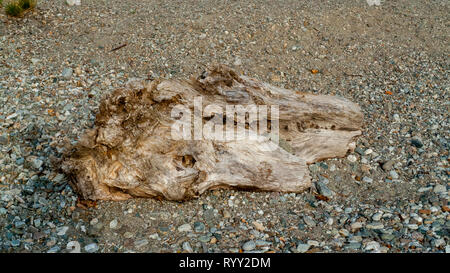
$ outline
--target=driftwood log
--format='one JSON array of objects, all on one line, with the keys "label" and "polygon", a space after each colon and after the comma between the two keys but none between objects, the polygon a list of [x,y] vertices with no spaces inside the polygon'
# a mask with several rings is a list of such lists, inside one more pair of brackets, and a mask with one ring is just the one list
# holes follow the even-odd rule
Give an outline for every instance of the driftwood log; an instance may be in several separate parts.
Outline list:
[{"label": "driftwood log", "polygon": [[[89,129],[63,159],[62,169],[69,177],[73,188],[85,199],[98,200],[122,200],[134,197],[163,197],[170,200],[183,200],[198,196],[209,189],[224,187],[285,192],[301,192],[312,185],[307,164],[333,157],[342,157],[355,147],[354,138],[361,134],[363,115],[358,105],[340,97],[308,94],[276,87],[249,77],[238,75],[226,66],[218,65],[208,69],[198,77],[187,80],[174,80],[132,81],[125,88],[116,90],[101,102],[93,130]],[[176,105],[184,105],[195,113],[194,100],[201,96],[203,105],[213,104],[221,106],[230,105],[278,105],[279,144],[273,149],[274,142],[269,133],[258,139],[225,140],[203,139],[173,139],[173,125],[181,117],[173,116],[172,111]],[[205,122],[211,120],[225,122],[227,117],[221,113],[203,113],[200,118]],[[267,132],[274,121],[268,118]],[[247,116],[247,127],[253,121]]]}]

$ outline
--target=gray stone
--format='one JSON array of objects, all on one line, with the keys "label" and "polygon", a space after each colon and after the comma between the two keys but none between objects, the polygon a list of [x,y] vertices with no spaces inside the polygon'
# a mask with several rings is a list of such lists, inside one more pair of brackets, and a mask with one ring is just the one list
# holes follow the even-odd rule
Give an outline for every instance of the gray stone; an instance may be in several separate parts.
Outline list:
[{"label": "gray stone", "polygon": [[140,248],[145,246],[150,242],[146,239],[141,239],[143,240],[139,240],[134,243],[134,244],[136,248]]},{"label": "gray stone", "polygon": [[205,225],[201,222],[195,222],[194,224],[194,228],[195,232],[203,232],[205,229]]},{"label": "gray stone", "polygon": [[334,194],[333,191],[328,188],[322,181],[318,181],[317,183],[316,181],[316,187],[319,193],[320,194],[329,198],[331,198],[333,195]]},{"label": "gray stone", "polygon": [[191,232],[192,230],[192,228],[190,224],[184,224],[180,226],[179,225],[178,230],[180,232]]},{"label": "gray stone", "polygon": [[367,227],[369,229],[380,229],[384,228],[384,225],[380,222],[374,222],[367,224],[366,228]]},{"label": "gray stone", "polygon": [[297,247],[297,252],[302,253],[304,253],[309,250],[310,246],[309,244],[298,244]]},{"label": "gray stone", "polygon": [[186,252],[192,253],[193,251],[193,250],[189,242],[185,241],[187,242],[184,242],[182,246],[183,250],[188,251]]},{"label": "gray stone", "polygon": [[439,193],[446,192],[447,190],[445,185],[443,185],[439,184],[435,186],[433,190],[435,193]]},{"label": "gray stone", "polygon": [[48,250],[47,253],[58,253],[60,251],[60,247],[58,246],[54,246]]},{"label": "gray stone", "polygon": [[201,236],[197,239],[201,242],[205,243],[209,242],[211,237],[207,235],[203,235]]},{"label": "gray stone", "polygon": [[12,240],[11,242],[11,246],[16,247],[20,246],[20,241],[18,240]]},{"label": "gray stone", "polygon": [[71,77],[73,73],[73,69],[71,68],[64,68],[62,72],[61,76],[67,79]]},{"label": "gray stone", "polygon": [[389,172],[389,176],[390,175],[393,180],[394,178],[394,180],[399,178],[399,177],[396,171],[392,170]]},{"label": "gray stone", "polygon": [[110,229],[116,229],[118,226],[118,221],[119,220],[115,219],[111,221],[109,225]]},{"label": "gray stone", "polygon": [[68,226],[64,226],[60,227],[57,227],[56,230],[58,236],[61,236],[65,235],[69,228]]},{"label": "gray stone", "polygon": [[84,248],[86,252],[91,253],[97,252],[99,248],[97,244],[96,243],[93,243],[86,245]]},{"label": "gray stone", "polygon": [[373,179],[369,177],[366,177],[366,176],[362,178],[362,181],[365,183],[372,183],[373,181]]},{"label": "gray stone", "polygon": [[247,242],[243,244],[242,249],[245,251],[250,251],[256,248],[256,244],[255,242],[251,240],[252,241],[247,241]]},{"label": "gray stone", "polygon": [[411,145],[416,146],[414,147],[419,148],[423,147],[423,144],[421,140],[417,138],[413,138],[412,140],[411,138]]},{"label": "gray stone", "polygon": [[303,219],[306,224],[311,227],[312,227],[316,226],[316,224],[312,217],[308,216],[304,216]]},{"label": "gray stone", "polygon": [[386,171],[387,171],[391,170],[395,162],[396,161],[390,160],[388,161],[387,161],[382,165],[382,169]]},{"label": "gray stone", "polygon": [[40,169],[42,166],[44,162],[41,160],[37,158],[32,161],[32,166],[37,169]]}]

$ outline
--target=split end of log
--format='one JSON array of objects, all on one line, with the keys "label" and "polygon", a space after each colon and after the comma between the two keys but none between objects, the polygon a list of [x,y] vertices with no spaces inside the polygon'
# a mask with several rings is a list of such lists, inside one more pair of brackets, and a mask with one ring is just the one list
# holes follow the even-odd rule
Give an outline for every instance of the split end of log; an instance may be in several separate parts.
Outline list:
[{"label": "split end of log", "polygon": [[[219,65],[210,68],[197,77],[190,80],[174,80],[134,81],[129,83],[126,88],[116,90],[102,101],[96,119],[94,128],[88,130],[75,146],[63,158],[62,169],[71,179],[72,186],[84,199],[99,200],[122,200],[134,197],[161,197],[171,200],[182,200],[197,197],[208,189],[219,188],[240,188],[267,191],[300,192],[312,186],[307,165],[327,158],[342,157],[355,148],[354,140],[361,132],[363,116],[358,105],[340,97],[308,94],[276,87],[242,75],[223,65]],[[203,105],[213,105],[223,109],[230,105],[277,106],[278,142],[274,143],[270,136],[270,128],[275,126],[275,120],[263,120],[270,125],[264,133],[254,138],[243,138],[238,140],[200,139],[173,139],[173,125],[179,121],[179,117],[173,117],[173,108],[181,104],[193,114],[193,119],[200,118],[202,126],[209,122],[215,126],[224,125],[226,119],[239,123],[233,118],[217,111],[196,115],[196,99],[201,97]],[[247,115],[246,126],[251,126],[253,120]]]}]

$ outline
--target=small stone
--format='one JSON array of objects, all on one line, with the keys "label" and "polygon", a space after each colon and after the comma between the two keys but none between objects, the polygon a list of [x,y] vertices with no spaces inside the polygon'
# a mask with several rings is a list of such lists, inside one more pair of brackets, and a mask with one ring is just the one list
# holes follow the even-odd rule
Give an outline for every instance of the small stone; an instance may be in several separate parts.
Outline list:
[{"label": "small stone", "polygon": [[327,187],[322,181],[318,181],[317,183],[316,181],[316,187],[319,193],[320,194],[329,198],[331,198],[333,196],[334,192]]},{"label": "small stone", "polygon": [[416,224],[408,224],[407,227],[412,230],[417,230],[418,229],[418,225]]},{"label": "small stone", "polygon": [[349,232],[349,231],[345,229],[341,229],[340,231],[339,229],[339,234],[345,237],[348,237],[350,233]]},{"label": "small stone", "polygon": [[137,248],[141,248],[147,245],[150,242],[146,239],[141,239],[143,240],[139,240],[134,243],[135,247]]},{"label": "small stone", "polygon": [[93,243],[86,245],[84,248],[86,252],[91,253],[97,252],[99,248],[97,244],[96,243]]},{"label": "small stone", "polygon": [[368,148],[365,152],[365,155],[369,155],[373,153],[373,150],[369,148],[369,150]]},{"label": "small stone", "polygon": [[442,193],[447,191],[446,186],[444,185],[439,184],[435,186],[433,190],[433,192],[438,193]]},{"label": "small stone", "polygon": [[254,241],[247,241],[242,247],[243,250],[246,251],[250,251],[255,249],[256,247],[256,245]]},{"label": "small stone", "polygon": [[351,154],[352,155],[348,155],[347,158],[348,161],[352,162],[352,163],[357,161],[357,157],[356,156]]},{"label": "small stone", "polygon": [[178,230],[180,232],[191,232],[192,230],[192,228],[190,224],[184,224],[180,226],[179,225]]},{"label": "small stone", "polygon": [[364,149],[363,149],[359,147],[357,147],[356,149],[355,147],[355,152],[361,155],[361,156],[365,154],[365,153]]},{"label": "small stone", "polygon": [[450,253],[450,245],[447,245],[445,248],[445,253]]},{"label": "small stone", "polygon": [[307,244],[313,246],[317,247],[321,244],[317,241],[313,240],[309,240],[308,239]]},{"label": "small stone", "polygon": [[211,237],[207,235],[203,235],[199,237],[198,236],[198,240],[201,242],[205,243],[209,242]]},{"label": "small stone", "polygon": [[355,222],[353,223],[349,226],[353,229],[351,230],[356,230],[362,228],[363,226],[364,225],[360,222]]},{"label": "small stone", "polygon": [[373,250],[375,252],[379,252],[380,250],[380,244],[378,242],[374,241],[371,241],[366,244],[365,250]]},{"label": "small stone", "polygon": [[380,229],[384,228],[384,225],[380,222],[374,222],[367,224],[366,228],[367,227],[369,229]]},{"label": "small stone", "polygon": [[149,235],[149,238],[155,240],[159,240],[160,238],[158,234],[156,233]]},{"label": "small stone", "polygon": [[77,241],[71,241],[67,243],[66,248],[70,253],[80,253],[81,251],[80,247],[80,243]]},{"label": "small stone", "polygon": [[399,176],[396,171],[393,170],[389,172],[390,177],[393,179],[398,179],[399,177]]},{"label": "small stone", "polygon": [[129,231],[126,232],[123,234],[124,238],[129,239],[133,237],[135,235],[131,232],[127,232]]},{"label": "small stone", "polygon": [[44,162],[42,160],[38,159],[34,159],[32,162],[33,167],[37,169],[40,169],[42,166]]},{"label": "small stone", "polygon": [[372,220],[377,222],[380,221],[383,214],[383,213],[378,212],[378,213],[373,214],[372,216]]},{"label": "small stone", "polygon": [[90,222],[90,225],[94,226],[98,223],[98,219],[97,218],[93,218]]},{"label": "small stone", "polygon": [[212,237],[210,241],[211,244],[215,244],[217,242],[217,238],[216,237]]},{"label": "small stone", "polygon": [[49,253],[56,253],[60,251],[60,247],[59,246],[55,246],[51,248],[46,252]]},{"label": "small stone", "polygon": [[67,79],[71,77],[73,73],[73,72],[72,68],[64,68],[62,72],[61,76]]},{"label": "small stone", "polygon": [[304,216],[303,219],[306,224],[311,227],[312,227],[316,226],[316,224],[312,217],[308,216]]},{"label": "small stone", "polygon": [[67,226],[63,226],[61,227],[57,227],[56,230],[58,236],[64,236],[68,230],[70,228]]},{"label": "small stone", "polygon": [[205,225],[201,222],[195,222],[194,224],[194,228],[195,232],[203,232],[205,229]]},{"label": "small stone", "polygon": [[387,162],[383,163],[382,168],[383,170],[387,171],[391,170],[393,166],[395,163],[396,162],[392,160],[388,160],[390,161],[385,161]]},{"label": "small stone", "polygon": [[183,243],[182,246],[183,250],[188,251],[186,252],[192,253],[193,251],[193,250],[189,242],[187,242],[187,241]]},{"label": "small stone", "polygon": [[429,191],[433,189],[432,187],[422,187],[418,189],[419,194],[420,193]]},{"label": "small stone", "polygon": [[362,180],[364,183],[372,183],[373,181],[373,179],[369,177],[363,177]]},{"label": "small stone", "polygon": [[302,253],[304,253],[309,250],[310,246],[309,244],[298,244],[297,248],[297,252]]},{"label": "small stone", "polygon": [[119,220],[115,219],[111,221],[109,225],[110,229],[116,229],[118,226],[118,221]]},{"label": "small stone", "polygon": [[255,221],[252,223],[258,231],[264,231],[265,229],[264,225],[257,221]]},{"label": "small stone", "polygon": [[72,6],[76,5],[77,6],[81,5],[81,0],[66,0],[67,5]]},{"label": "small stone", "polygon": [[352,242],[348,243],[348,244],[344,246],[344,248],[349,249],[351,249],[356,250],[361,248],[361,243],[359,242]]},{"label": "small stone", "polygon": [[393,240],[395,237],[395,235],[386,233],[381,235],[382,240],[387,241],[388,241],[388,242]]},{"label": "small stone", "polygon": [[419,148],[423,147],[423,144],[421,140],[416,138],[412,138],[414,139],[411,139],[411,145],[416,146],[414,147]]},{"label": "small stone", "polygon": [[228,210],[224,210],[223,213],[223,217],[226,218],[230,218],[231,216],[230,212]]},{"label": "small stone", "polygon": [[11,246],[16,247],[20,246],[20,241],[18,240],[12,240],[11,242]]},{"label": "small stone", "polygon": [[40,60],[36,58],[31,58],[31,61],[33,65],[37,65],[35,64],[39,63]]}]

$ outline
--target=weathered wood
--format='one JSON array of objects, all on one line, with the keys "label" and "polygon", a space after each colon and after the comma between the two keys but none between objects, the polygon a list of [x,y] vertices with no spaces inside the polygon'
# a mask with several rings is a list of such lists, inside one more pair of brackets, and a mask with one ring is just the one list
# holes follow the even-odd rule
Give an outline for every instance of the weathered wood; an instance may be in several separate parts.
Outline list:
[{"label": "weathered wood", "polygon": [[[101,103],[94,127],[87,132],[65,157],[61,168],[71,179],[74,188],[84,199],[122,200],[132,197],[152,197],[161,196],[170,200],[182,200],[198,196],[209,189],[221,187],[232,187],[267,191],[300,192],[310,187],[311,181],[307,164],[328,158],[345,156],[348,150],[354,150],[354,138],[361,134],[363,116],[358,105],[340,97],[308,94],[276,87],[245,76],[240,76],[226,66],[213,66],[197,78],[188,80],[176,80],[132,81],[126,88],[116,90]],[[279,126],[280,144],[273,148],[273,143],[266,135],[256,140],[246,139],[231,141],[203,140],[176,140],[171,137],[171,127],[177,119],[170,116],[174,105],[182,104],[194,110],[194,98],[201,96],[203,105],[213,104],[225,107],[230,104],[251,105],[279,105]],[[205,121],[215,117],[226,119],[218,113],[200,117]],[[249,117],[247,126],[254,123]]]}]

